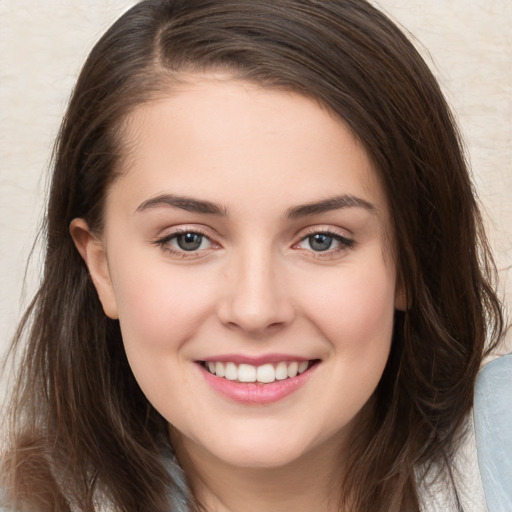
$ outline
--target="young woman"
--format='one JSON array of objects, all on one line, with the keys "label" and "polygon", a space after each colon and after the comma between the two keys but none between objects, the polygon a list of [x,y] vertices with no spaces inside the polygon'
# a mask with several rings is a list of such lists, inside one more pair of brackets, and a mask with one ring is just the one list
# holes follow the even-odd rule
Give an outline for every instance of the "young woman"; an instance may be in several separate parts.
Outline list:
[{"label": "young woman", "polygon": [[388,18],[364,1],[143,0],[112,26],[91,52],[75,88],[58,140],[46,223],[47,247],[43,282],[20,327],[14,347],[27,340],[11,410],[11,444],[3,459],[3,485],[9,506],[17,510],[281,511],[435,511],[434,494],[441,488],[440,510],[461,507],[454,455],[468,423],[476,375],[485,352],[497,344],[503,329],[500,305],[492,287],[492,262],[454,123],[437,84],[413,46]]}]

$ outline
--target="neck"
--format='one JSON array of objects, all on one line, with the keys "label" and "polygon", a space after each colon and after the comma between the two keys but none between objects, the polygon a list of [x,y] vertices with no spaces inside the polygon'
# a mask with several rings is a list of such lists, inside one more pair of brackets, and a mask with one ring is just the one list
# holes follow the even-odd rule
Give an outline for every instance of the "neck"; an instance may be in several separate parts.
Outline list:
[{"label": "neck", "polygon": [[[343,466],[343,461],[340,455],[343,451],[343,443],[341,439],[328,442],[303,455],[298,459],[284,466],[267,468],[242,468],[233,466],[216,458],[188,440],[181,439],[175,445],[178,458],[187,476],[195,497],[207,512],[258,512],[265,510],[276,512],[309,512],[317,510],[328,512],[339,512],[340,483]],[[338,449],[332,449],[336,444]]]}]

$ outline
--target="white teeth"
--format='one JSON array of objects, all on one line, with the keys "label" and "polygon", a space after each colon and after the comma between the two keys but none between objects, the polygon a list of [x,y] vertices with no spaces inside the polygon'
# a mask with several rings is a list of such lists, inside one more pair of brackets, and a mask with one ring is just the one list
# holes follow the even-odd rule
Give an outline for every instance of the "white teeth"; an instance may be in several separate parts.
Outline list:
[{"label": "white teeth", "polygon": [[306,361],[302,361],[298,366],[298,373],[300,374],[307,370],[308,366],[309,363]]},{"label": "white teeth", "polygon": [[296,362],[294,362],[289,365],[287,371],[288,377],[292,378],[296,376],[298,371],[298,366],[300,365]]},{"label": "white teeth", "polygon": [[248,364],[240,364],[238,368],[238,380],[241,382],[255,382],[257,375],[256,367]]},{"label": "white teeth", "polygon": [[257,368],[257,373],[256,380],[261,383],[271,383],[275,381],[275,372],[274,368],[272,364],[265,364]]},{"label": "white teeth", "polygon": [[224,364],[220,362],[216,362],[215,365],[215,374],[220,377],[224,377],[225,375],[225,371]]},{"label": "white teeth", "polygon": [[280,362],[276,367],[275,373],[276,379],[277,380],[283,380],[287,378],[288,378],[287,365],[285,362]]},{"label": "white teeth", "polygon": [[288,378],[293,378],[307,370],[309,366],[309,361],[297,362],[280,362],[275,365],[268,363],[257,367],[249,364],[243,364],[237,365],[232,362],[225,363],[208,361],[205,365],[210,373],[227,379],[233,381],[237,380],[244,383],[271,383],[277,380],[284,380]]},{"label": "white teeth", "polygon": [[229,380],[237,380],[238,378],[237,366],[233,363],[232,362],[228,362],[225,366],[225,378]]}]

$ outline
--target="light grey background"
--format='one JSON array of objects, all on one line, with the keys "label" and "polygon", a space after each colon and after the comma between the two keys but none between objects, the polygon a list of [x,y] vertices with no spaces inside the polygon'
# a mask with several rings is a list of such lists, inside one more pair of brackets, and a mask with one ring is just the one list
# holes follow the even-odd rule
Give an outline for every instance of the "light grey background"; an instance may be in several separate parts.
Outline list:
[{"label": "light grey background", "polygon": [[[23,287],[26,261],[38,232],[38,223],[44,210],[44,201],[52,144],[69,95],[82,63],[95,41],[118,16],[136,2],[123,0],[0,0],[0,260],[1,270],[0,293],[0,354],[5,351],[22,311],[35,290],[41,267],[37,248],[27,273],[26,286]],[[417,45],[438,78],[456,114],[466,141],[476,184],[500,270],[502,293],[507,295],[510,305],[512,294],[512,31],[512,0],[381,0],[376,3],[415,36]],[[508,350],[512,350],[512,339],[508,336]]]}]

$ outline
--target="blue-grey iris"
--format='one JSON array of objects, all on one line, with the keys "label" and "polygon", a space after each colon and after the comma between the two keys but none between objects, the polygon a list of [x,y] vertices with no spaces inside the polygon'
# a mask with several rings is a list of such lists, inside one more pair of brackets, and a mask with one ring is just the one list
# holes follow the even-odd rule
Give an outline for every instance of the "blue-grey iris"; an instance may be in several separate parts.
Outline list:
[{"label": "blue-grey iris", "polygon": [[185,233],[177,236],[176,241],[179,248],[185,251],[193,251],[198,249],[201,245],[203,237],[202,235],[194,233]]},{"label": "blue-grey iris", "polygon": [[315,251],[325,251],[331,248],[333,241],[333,237],[325,234],[318,233],[308,237],[309,244],[311,248]]}]

